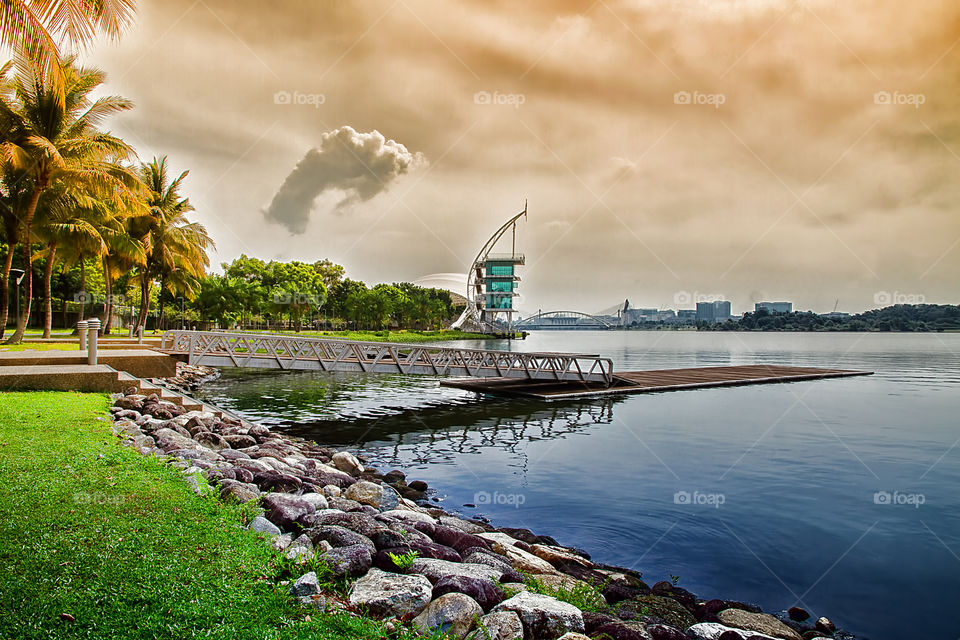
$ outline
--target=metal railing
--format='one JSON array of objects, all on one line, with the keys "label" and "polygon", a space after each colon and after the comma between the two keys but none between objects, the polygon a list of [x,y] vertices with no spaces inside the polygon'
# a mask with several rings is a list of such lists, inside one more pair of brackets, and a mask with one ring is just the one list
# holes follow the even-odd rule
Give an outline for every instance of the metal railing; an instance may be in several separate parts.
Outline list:
[{"label": "metal railing", "polygon": [[545,381],[564,381],[601,383],[609,386],[613,380],[613,360],[593,355],[562,353],[535,353],[436,346],[417,344],[383,343],[265,334],[171,330],[163,334],[159,350],[172,355],[186,356],[188,363],[218,367],[246,367],[297,370],[345,371],[469,377],[499,377]]}]

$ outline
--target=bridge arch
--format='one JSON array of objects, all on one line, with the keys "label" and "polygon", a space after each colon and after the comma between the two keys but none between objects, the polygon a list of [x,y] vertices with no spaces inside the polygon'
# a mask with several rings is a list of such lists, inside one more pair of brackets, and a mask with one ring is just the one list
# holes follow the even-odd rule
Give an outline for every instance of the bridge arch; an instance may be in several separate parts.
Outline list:
[{"label": "bridge arch", "polygon": [[539,313],[514,323],[515,328],[521,329],[578,328],[584,329],[591,328],[609,329],[614,328],[614,324],[603,318],[582,312],[566,310],[559,310]]}]

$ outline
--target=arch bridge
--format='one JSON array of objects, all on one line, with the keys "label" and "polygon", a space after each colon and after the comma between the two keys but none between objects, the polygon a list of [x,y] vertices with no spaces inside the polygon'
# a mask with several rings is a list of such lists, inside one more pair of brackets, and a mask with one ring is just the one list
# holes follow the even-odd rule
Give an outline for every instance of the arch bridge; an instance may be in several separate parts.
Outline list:
[{"label": "arch bridge", "polygon": [[600,317],[577,311],[561,310],[557,311],[542,312],[519,321],[514,324],[514,328],[531,330],[542,329],[614,329],[614,324]]}]

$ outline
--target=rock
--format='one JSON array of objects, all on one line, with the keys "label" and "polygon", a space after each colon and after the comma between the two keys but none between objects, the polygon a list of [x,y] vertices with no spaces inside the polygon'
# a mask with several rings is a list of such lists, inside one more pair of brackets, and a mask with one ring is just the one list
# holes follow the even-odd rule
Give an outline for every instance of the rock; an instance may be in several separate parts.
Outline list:
[{"label": "rock", "polygon": [[245,503],[260,498],[260,493],[259,488],[255,485],[233,480],[224,479],[220,481],[220,497],[224,502]]},{"label": "rock", "polygon": [[161,428],[154,431],[151,435],[155,440],[158,447],[168,453],[175,450],[192,449],[202,448],[200,444],[170,428]]},{"label": "rock", "polygon": [[654,640],[688,640],[688,636],[682,630],[666,624],[655,623],[646,625],[646,630]]},{"label": "rock", "polygon": [[583,611],[582,615],[584,620],[585,632],[588,634],[593,634],[595,630],[604,625],[609,623],[618,621],[617,617],[604,613]]},{"label": "rock", "polygon": [[248,527],[251,531],[261,532],[273,536],[280,535],[281,533],[280,529],[271,522],[262,516],[257,516],[250,524]]},{"label": "rock", "polygon": [[568,632],[559,638],[559,640],[591,640],[589,637],[583,634],[574,632]]},{"label": "rock", "polygon": [[511,611],[500,611],[482,616],[479,621],[477,629],[469,634],[466,640],[522,640],[524,631],[522,623],[518,615]]},{"label": "rock", "polygon": [[377,549],[371,540],[362,535],[344,527],[336,525],[320,525],[310,530],[309,535],[314,544],[320,541],[327,541],[335,548],[345,547],[357,545],[364,545],[372,555]]},{"label": "rock", "polygon": [[467,595],[460,593],[446,593],[429,603],[423,611],[412,620],[412,624],[423,635],[435,635],[439,633],[444,633],[454,638],[462,638],[472,629],[476,620],[484,613],[480,605]]},{"label": "rock", "polygon": [[274,470],[254,472],[253,482],[264,491],[273,491],[289,493],[295,492],[300,489],[302,485],[302,481],[297,477]]},{"label": "rock", "polygon": [[383,497],[384,491],[382,486],[368,481],[359,481],[349,486],[343,494],[344,499],[352,500],[361,504],[369,505],[375,508],[379,507]]},{"label": "rock", "polygon": [[501,571],[485,565],[452,562],[444,560],[428,558],[418,558],[410,567],[409,572],[426,576],[431,583],[436,583],[443,578],[449,576],[461,576],[494,582],[498,582],[503,575]]},{"label": "rock", "polygon": [[574,606],[551,597],[527,592],[522,592],[496,606],[494,611],[513,611],[519,616],[523,624],[526,636],[536,638],[553,639],[558,638],[568,631],[584,632],[584,623],[581,611]]},{"label": "rock", "polygon": [[513,568],[511,564],[502,556],[499,556],[485,550],[478,550],[471,551],[468,555],[464,556],[462,562],[469,563],[486,565],[503,572],[501,582],[523,582],[523,576]]},{"label": "rock", "polygon": [[119,398],[114,402],[113,406],[121,408],[121,409],[139,411],[143,406],[143,396],[139,396],[135,394],[131,394],[124,397]]},{"label": "rock", "polygon": [[810,614],[804,609],[796,606],[790,608],[787,613],[790,619],[798,622],[802,622],[810,618]]},{"label": "rock", "polygon": [[406,475],[402,471],[398,470],[392,470],[385,474],[384,475],[384,481],[390,484],[394,484],[405,481]]},{"label": "rock", "polygon": [[567,549],[547,545],[531,544],[532,553],[538,557],[548,562],[556,568],[559,563],[572,562],[587,567],[593,566],[593,563]]},{"label": "rock", "polygon": [[427,514],[403,509],[394,509],[382,512],[382,516],[390,517],[410,524],[411,526],[417,522],[430,524],[432,525],[436,523],[435,519],[431,516]]},{"label": "rock", "polygon": [[327,565],[333,574],[339,577],[345,576],[354,577],[364,575],[372,566],[372,554],[367,546],[359,544],[349,546],[334,548],[317,555],[317,559]]},{"label": "rock", "polygon": [[321,525],[338,525],[363,535],[368,536],[383,528],[381,524],[365,513],[347,513],[334,509],[330,509],[305,516],[301,519],[301,523],[306,529]]},{"label": "rock", "polygon": [[300,497],[282,493],[270,493],[261,496],[260,502],[265,510],[265,516],[282,530],[293,531],[297,529],[296,523],[301,517],[315,512],[314,505]]},{"label": "rock", "polygon": [[686,629],[687,636],[692,640],[726,640],[732,640],[735,638],[742,640],[775,640],[770,636],[724,626],[723,624],[707,622],[708,623],[699,623]]},{"label": "rock", "polygon": [[428,489],[428,485],[425,481],[415,480],[408,483],[409,488],[419,492],[424,492]]},{"label": "rock", "polygon": [[[254,476],[252,472],[247,469],[239,467],[234,467],[233,471],[235,479],[246,484],[253,484],[253,480]],[[222,450],[225,452],[232,451],[230,450]]]},{"label": "rock", "polygon": [[607,608],[607,602],[599,591],[587,583],[571,576],[556,574],[541,574],[534,576],[534,579],[551,593],[557,593],[561,591],[571,592],[575,591],[584,599],[589,599],[594,608],[603,609]]},{"label": "rock", "polygon": [[349,593],[349,601],[351,605],[364,608],[372,614],[379,617],[390,617],[417,614],[423,610],[431,600],[432,587],[428,579],[419,575],[405,575],[389,573],[373,568],[366,575],[354,582]]},{"label": "rock", "polygon": [[201,431],[194,435],[193,438],[196,442],[208,448],[216,451],[231,448],[231,445],[221,436],[209,431]]},{"label": "rock", "polygon": [[445,526],[454,528],[469,534],[477,534],[487,532],[484,528],[472,522],[459,518],[447,515],[440,515],[439,520],[440,524]]},{"label": "rock", "polygon": [[325,496],[321,493],[312,492],[301,494],[301,498],[313,506],[315,511],[324,510],[329,508],[328,502]]},{"label": "rock", "polygon": [[[476,535],[470,534],[458,529],[452,527],[441,525],[432,525],[433,532],[428,534],[435,542],[452,548],[461,553],[469,549],[478,547],[483,548],[488,548],[491,544],[486,540]],[[419,523],[414,527],[419,530],[423,528],[429,529],[431,526],[424,523]]]},{"label": "rock", "polygon": [[652,637],[648,631],[644,623],[637,621],[619,621],[610,623],[604,625],[595,630],[594,637],[604,638],[608,640],[652,640]]},{"label": "rock", "polygon": [[621,619],[634,620],[641,615],[646,615],[662,619],[668,624],[678,628],[685,629],[695,624],[697,620],[686,608],[676,601],[670,598],[651,594],[637,597],[637,598],[619,603],[616,613]]},{"label": "rock", "polygon": [[497,583],[477,578],[459,575],[452,575],[440,579],[433,588],[433,597],[437,598],[448,593],[460,593],[469,596],[485,611],[489,611],[505,599],[505,594]]},{"label": "rock", "polygon": [[270,541],[270,546],[277,551],[283,551],[289,547],[293,542],[291,534],[281,534],[273,537]]},{"label": "rock", "polygon": [[291,586],[291,594],[296,597],[309,596],[320,593],[319,582],[316,573],[311,571],[297,579]]},{"label": "rock", "polygon": [[815,626],[817,630],[828,634],[833,634],[836,630],[836,626],[830,620],[825,617],[820,617],[816,622]]},{"label": "rock", "polygon": [[513,567],[518,571],[533,574],[554,574],[559,572],[548,562],[534,555],[515,546],[500,545],[499,543],[494,543],[494,551],[500,553],[506,557]]},{"label": "rock", "polygon": [[801,636],[795,631],[772,615],[760,613],[752,613],[733,608],[720,611],[716,616],[723,625],[756,632],[785,640],[802,640]]},{"label": "rock", "polygon": [[255,439],[247,435],[235,434],[237,435],[228,435],[222,436],[224,441],[233,449],[241,449],[254,446],[257,444]]},{"label": "rock", "polygon": [[339,498],[342,494],[342,490],[338,485],[329,484],[322,487],[324,495],[328,498]]},{"label": "rock", "polygon": [[358,476],[365,470],[362,464],[353,454],[343,451],[333,455],[331,461],[338,470],[348,473],[353,476]]}]

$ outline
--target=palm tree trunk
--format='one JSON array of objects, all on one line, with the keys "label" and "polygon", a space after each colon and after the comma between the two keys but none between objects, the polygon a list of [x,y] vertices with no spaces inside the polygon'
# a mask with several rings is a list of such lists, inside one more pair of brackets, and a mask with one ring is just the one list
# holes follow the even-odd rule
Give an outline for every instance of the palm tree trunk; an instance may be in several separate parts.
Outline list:
[{"label": "palm tree trunk", "polygon": [[81,253],[80,258],[80,290],[81,288],[80,307],[78,321],[84,320],[85,316],[85,305],[87,297],[87,294],[85,286],[85,262]]},{"label": "palm tree trunk", "polygon": [[35,187],[23,219],[24,234],[23,238],[25,266],[25,285],[24,290],[25,300],[22,313],[18,319],[16,331],[5,343],[9,344],[19,344],[22,340],[30,317],[32,297],[32,245],[31,241],[32,229],[32,223],[39,199],[44,187],[42,186],[45,180],[39,180]]},{"label": "palm tree trunk", "polygon": [[10,301],[9,290],[9,277],[12,266],[12,262],[16,244],[11,242],[8,246],[8,250],[4,262],[2,276],[2,282],[3,288],[0,294],[0,339],[2,339],[6,329]]},{"label": "palm tree trunk", "polygon": [[103,266],[106,298],[105,305],[105,316],[102,321],[103,331],[103,335],[110,335],[113,315],[113,297],[112,292],[113,288],[113,284],[107,260],[103,260]]},{"label": "palm tree trunk", "polygon": [[56,244],[55,242],[50,245],[44,273],[45,320],[43,334],[43,338],[50,338],[52,326],[52,300],[51,283],[53,266],[56,256]]},{"label": "palm tree trunk", "polygon": [[159,304],[159,310],[158,327],[162,332],[164,325],[164,289],[166,276],[161,274],[159,297],[158,296]]},{"label": "palm tree trunk", "polygon": [[140,275],[141,295],[141,300],[136,327],[137,331],[140,327],[145,328],[149,302],[149,277],[145,274]]}]

